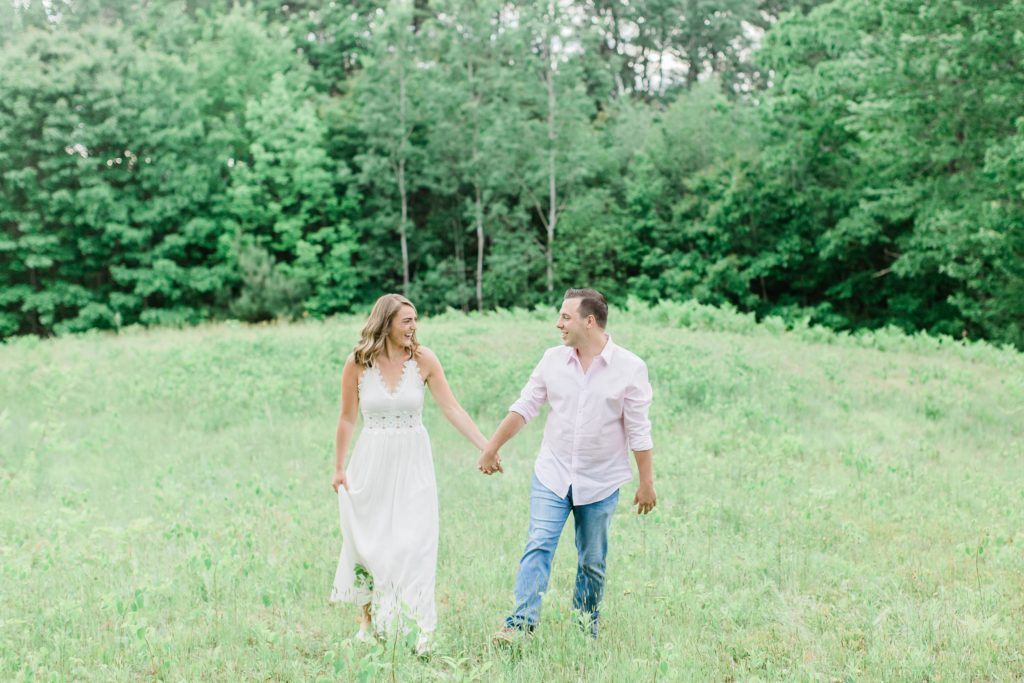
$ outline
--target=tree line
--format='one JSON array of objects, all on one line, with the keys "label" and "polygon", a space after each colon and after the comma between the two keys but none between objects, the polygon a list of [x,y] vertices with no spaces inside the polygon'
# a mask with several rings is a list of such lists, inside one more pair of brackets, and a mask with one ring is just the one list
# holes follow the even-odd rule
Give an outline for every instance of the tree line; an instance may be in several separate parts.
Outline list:
[{"label": "tree line", "polygon": [[445,0],[137,3],[130,0],[0,3],[0,337],[149,324],[186,324],[223,316],[251,320],[346,312],[387,291],[405,291],[426,311],[538,305],[566,286],[594,285],[615,300],[693,300],[844,329],[890,326],[1024,345],[1024,45],[1024,0],[921,3],[908,0]]}]

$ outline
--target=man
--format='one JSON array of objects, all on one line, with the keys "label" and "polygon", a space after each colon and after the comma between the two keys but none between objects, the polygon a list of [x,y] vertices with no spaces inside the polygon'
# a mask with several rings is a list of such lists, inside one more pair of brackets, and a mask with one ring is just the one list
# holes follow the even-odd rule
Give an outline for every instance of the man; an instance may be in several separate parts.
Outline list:
[{"label": "man", "polygon": [[606,332],[608,308],[605,298],[594,289],[571,289],[566,291],[556,326],[561,333],[563,346],[548,349],[481,455],[477,468],[486,475],[504,471],[497,451],[548,403],[551,407],[533,477],[528,538],[515,583],[515,610],[494,640],[512,641],[522,632],[531,632],[539,620],[542,594],[546,591],[558,538],[571,511],[574,519],[578,562],[573,606],[583,614],[592,637],[597,638],[600,601],[602,597],[609,528],[621,486],[633,478],[626,446],[634,452],[641,481],[633,502],[639,514],[647,514],[656,504],[648,413],[652,392],[645,363],[634,354],[614,344]]}]

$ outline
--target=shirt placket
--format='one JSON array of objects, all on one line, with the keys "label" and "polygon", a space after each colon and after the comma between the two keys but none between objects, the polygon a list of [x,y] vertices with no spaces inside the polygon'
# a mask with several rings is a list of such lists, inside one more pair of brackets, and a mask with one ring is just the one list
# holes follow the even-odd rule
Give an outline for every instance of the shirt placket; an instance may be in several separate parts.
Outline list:
[{"label": "shirt placket", "polygon": [[574,372],[577,386],[576,399],[576,408],[573,426],[573,437],[572,448],[570,456],[570,485],[576,482],[576,469],[578,458],[580,431],[580,423],[581,423],[587,387],[587,374],[583,372],[582,366],[578,359],[574,359]]}]

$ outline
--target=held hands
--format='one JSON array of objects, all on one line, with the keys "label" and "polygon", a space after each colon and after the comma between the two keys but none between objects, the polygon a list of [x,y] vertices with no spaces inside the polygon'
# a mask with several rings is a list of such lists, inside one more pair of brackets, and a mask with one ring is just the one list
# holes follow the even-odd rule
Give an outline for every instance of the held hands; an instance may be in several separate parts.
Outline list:
[{"label": "held hands", "polygon": [[332,481],[332,488],[337,492],[339,491],[339,487],[344,487],[346,491],[349,489],[345,470],[339,470],[335,472]]},{"label": "held hands", "polygon": [[633,505],[637,507],[637,514],[647,514],[656,506],[656,493],[652,482],[647,483],[641,482],[635,495]]},{"label": "held hands", "polygon": [[501,460],[498,451],[485,448],[480,457],[477,466],[479,471],[486,475],[490,475],[496,472],[503,472],[503,468],[501,464]]}]

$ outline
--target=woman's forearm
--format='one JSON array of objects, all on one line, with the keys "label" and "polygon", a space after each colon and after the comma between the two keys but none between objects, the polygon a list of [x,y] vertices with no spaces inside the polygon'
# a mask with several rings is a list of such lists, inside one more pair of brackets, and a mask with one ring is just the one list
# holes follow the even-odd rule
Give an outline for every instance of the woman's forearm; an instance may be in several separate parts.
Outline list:
[{"label": "woman's forearm", "polygon": [[355,426],[353,423],[345,419],[340,419],[336,431],[336,441],[335,445],[336,457],[336,471],[343,471],[349,445]]},{"label": "woman's forearm", "polygon": [[462,435],[481,451],[487,443],[486,438],[476,424],[464,409],[460,405],[456,405],[443,412],[448,420]]}]

